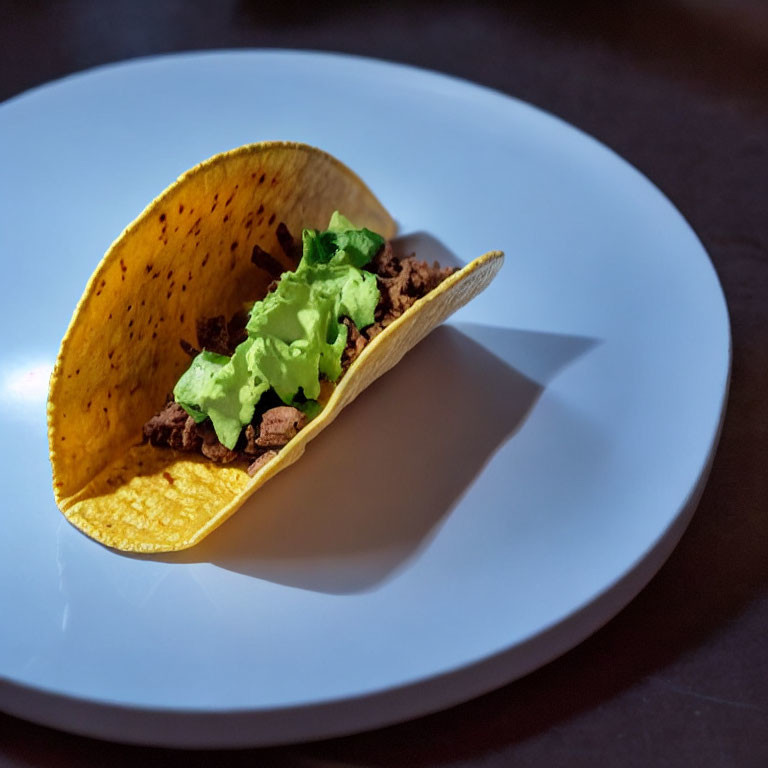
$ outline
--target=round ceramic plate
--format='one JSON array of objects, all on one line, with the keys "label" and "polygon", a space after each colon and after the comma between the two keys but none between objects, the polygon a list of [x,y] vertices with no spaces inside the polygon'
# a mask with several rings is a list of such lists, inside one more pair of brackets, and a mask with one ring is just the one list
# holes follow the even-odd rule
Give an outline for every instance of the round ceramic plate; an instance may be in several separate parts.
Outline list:
[{"label": "round ceramic plate", "polygon": [[[0,236],[4,289],[0,323],[5,330],[0,355],[0,477],[3,493],[0,553],[0,709],[75,732],[131,742],[191,746],[272,744],[353,732],[434,711],[514,680],[572,647],[616,613],[640,590],[670,553],[692,513],[717,440],[729,374],[729,328],[725,302],[707,254],[683,218],[650,182],[605,147],[562,122],[514,99],[455,79],[386,63],[334,55],[242,51],[153,58],[102,68],[34,90],[0,105]],[[506,264],[490,288],[416,348],[313,442],[302,460],[268,484],[232,519],[193,550],[166,556],[133,557],[101,547],[67,524],[52,500],[45,425],[46,380],[69,318],[92,270],[112,240],[177,175],[216,152],[264,139],[298,140],[322,147],[358,172],[398,220],[406,242],[423,257],[463,262],[493,248],[506,251]]]}]

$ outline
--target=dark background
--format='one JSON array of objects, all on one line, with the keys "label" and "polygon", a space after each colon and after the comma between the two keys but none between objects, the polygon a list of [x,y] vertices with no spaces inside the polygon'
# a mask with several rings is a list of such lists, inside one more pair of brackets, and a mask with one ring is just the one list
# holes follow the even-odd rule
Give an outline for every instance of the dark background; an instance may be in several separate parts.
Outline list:
[{"label": "dark background", "polygon": [[723,434],[710,479],[692,524],[666,565],[629,607],[583,644],[532,675],[464,705],[405,724],[347,738],[278,749],[207,753],[125,747],[63,734],[0,714],[0,766],[143,766],[262,765],[337,766],[768,766],[768,405],[768,3],[763,0],[670,0],[654,2],[343,2],[311,5],[298,2],[87,0],[0,2],[0,100],[59,76],[108,62],[163,52],[230,47],[282,47],[349,52],[414,64],[467,78],[531,102],[577,125],[616,150],[655,182],[687,217],[709,251],[725,291],[732,320],[733,358],[731,390]]}]

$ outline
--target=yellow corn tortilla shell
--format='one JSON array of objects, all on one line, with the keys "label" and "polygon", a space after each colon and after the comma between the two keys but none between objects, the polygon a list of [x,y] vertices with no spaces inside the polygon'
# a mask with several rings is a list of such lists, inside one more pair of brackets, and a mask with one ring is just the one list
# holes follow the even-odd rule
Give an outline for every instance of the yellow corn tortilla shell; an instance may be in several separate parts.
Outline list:
[{"label": "yellow corn tortilla shell", "polygon": [[88,284],[65,335],[51,379],[48,407],[49,442],[56,502],[69,521],[92,538],[117,549],[142,552],[172,551],[192,547],[228,518],[259,486],[301,457],[307,443],[336,418],[340,410],[447,317],[489,285],[504,259],[498,250],[482,256],[448,278],[369,343],[332,392],[322,412],[252,478],[240,466],[216,464],[200,456],[141,444],[141,425],[158,410],[189,362],[178,340],[196,338],[195,322],[200,316],[231,315],[245,303],[261,297],[272,278],[265,272],[256,288],[251,253],[255,244],[275,255],[282,253],[274,232],[281,220],[296,237],[304,227],[325,228],[333,210],[340,210],[353,221],[391,239],[397,229],[393,220],[356,174],[323,151],[295,143],[265,142],[218,155],[191,169],[147,207],[110,247]]}]

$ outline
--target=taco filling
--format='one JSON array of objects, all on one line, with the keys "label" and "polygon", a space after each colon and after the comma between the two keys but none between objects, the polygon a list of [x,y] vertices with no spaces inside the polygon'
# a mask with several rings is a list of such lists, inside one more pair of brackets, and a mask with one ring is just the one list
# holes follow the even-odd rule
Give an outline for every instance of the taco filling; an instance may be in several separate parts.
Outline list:
[{"label": "taco filling", "polygon": [[146,207],[113,242],[89,280],[62,341],[51,380],[48,404],[48,435],[55,503],[73,525],[103,544],[126,551],[153,552],[181,550],[198,543],[230,517],[269,480],[300,459],[309,443],[372,383],[387,372],[436,327],[486,288],[501,268],[503,253],[490,250],[456,271],[396,257],[386,242],[397,234],[396,222],[361,179],[338,160],[316,148],[291,142],[261,142],[219,154],[188,170]]},{"label": "taco filling", "polygon": [[305,228],[300,247],[282,222],[277,229],[277,240],[293,270],[283,272],[282,263],[257,245],[253,248],[252,262],[275,277],[265,298],[228,318],[224,315],[197,318],[197,346],[180,339],[181,346],[194,359],[178,381],[166,405],[143,426],[144,439],[156,446],[197,453],[216,463],[242,462],[252,476],[321,411],[333,387],[369,341],[456,270],[410,258],[399,259],[384,238],[366,228],[357,228],[341,214],[335,211],[325,232]]}]

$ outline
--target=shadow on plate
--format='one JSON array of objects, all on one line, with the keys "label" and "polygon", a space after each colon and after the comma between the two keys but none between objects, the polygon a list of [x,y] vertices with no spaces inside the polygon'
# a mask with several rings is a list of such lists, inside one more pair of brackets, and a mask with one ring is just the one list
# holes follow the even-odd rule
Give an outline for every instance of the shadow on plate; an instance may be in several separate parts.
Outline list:
[{"label": "shadow on plate", "polygon": [[344,411],[333,425],[309,445],[301,460],[262,488],[236,515],[194,549],[161,556],[167,563],[210,562],[220,567],[292,587],[334,594],[349,594],[373,589],[406,565],[426,544],[493,454],[523,423],[549,380],[596,343],[593,339],[468,324],[440,327]]}]

